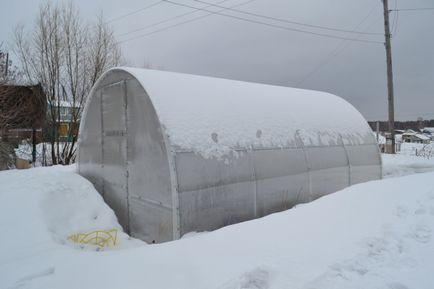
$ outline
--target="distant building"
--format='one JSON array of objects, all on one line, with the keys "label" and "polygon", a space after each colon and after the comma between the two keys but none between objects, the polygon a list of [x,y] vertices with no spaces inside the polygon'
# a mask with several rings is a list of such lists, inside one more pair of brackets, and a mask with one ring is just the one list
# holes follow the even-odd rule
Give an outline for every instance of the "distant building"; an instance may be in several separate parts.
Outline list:
[{"label": "distant building", "polygon": [[430,137],[433,142],[434,140],[434,127],[426,127],[422,129],[422,132],[426,135]]},{"label": "distant building", "polygon": [[41,137],[41,128],[46,115],[46,96],[43,91],[42,87],[38,83],[38,85],[23,86],[19,85],[0,85],[0,140],[14,144],[18,143],[24,139],[33,139],[33,142],[37,142]]},{"label": "distant building", "polygon": [[423,133],[418,132],[411,130],[406,130],[402,135],[402,142],[409,143],[421,143],[426,144],[430,143],[431,139],[430,136],[427,135]]},{"label": "distant building", "polygon": [[69,101],[60,101],[59,103],[55,102],[48,104],[48,108],[47,113],[48,120],[52,119],[51,113],[53,113],[57,120],[58,126],[57,130],[61,141],[70,141],[78,135],[78,131],[81,118],[81,111],[80,106],[73,103]]}]

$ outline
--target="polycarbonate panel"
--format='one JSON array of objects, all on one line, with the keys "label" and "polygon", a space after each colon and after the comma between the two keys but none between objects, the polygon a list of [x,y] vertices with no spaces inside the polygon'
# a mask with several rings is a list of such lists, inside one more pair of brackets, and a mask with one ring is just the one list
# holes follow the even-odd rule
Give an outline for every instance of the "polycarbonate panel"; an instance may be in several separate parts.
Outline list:
[{"label": "polycarbonate panel", "polygon": [[337,168],[331,168],[319,170],[311,171],[310,174],[311,186],[312,192],[310,201],[333,192],[335,192],[349,186],[349,171],[348,167],[339,167]]},{"label": "polycarbonate panel", "polygon": [[260,180],[261,179],[274,178],[283,176],[287,176],[307,172],[307,166],[304,154],[303,149],[299,148],[294,148],[292,149],[279,149],[257,150],[253,151],[252,153],[254,161],[256,179]]},{"label": "polycarbonate panel", "polygon": [[257,196],[256,200],[258,216],[263,216],[267,214],[288,209],[298,202],[303,202],[306,194],[309,190],[308,176],[307,172],[308,170],[303,150],[300,148],[287,148],[289,149],[259,150],[252,151],[252,155],[254,162],[254,168],[256,179],[257,189],[256,187]]},{"label": "polycarbonate panel", "polygon": [[173,240],[172,192],[172,188],[167,151],[165,145],[159,122],[149,98],[138,82],[134,79],[129,79],[127,83],[127,117],[129,174],[128,181],[128,190],[129,194],[131,235],[151,243]]},{"label": "polycarbonate panel", "polygon": [[348,152],[350,163],[353,166],[376,165],[380,165],[381,160],[380,159],[381,157],[378,151],[378,148],[376,144],[372,145],[364,145],[350,146],[346,146],[346,148]]},{"label": "polycarbonate panel", "polygon": [[206,159],[199,155],[187,152],[178,152],[175,159],[178,182],[178,186],[179,192],[192,191],[222,185],[250,181],[255,180],[254,176],[253,165],[250,156],[245,152],[239,152],[239,156],[235,158],[231,158],[227,163],[223,160],[210,159]]},{"label": "polycarbonate panel", "polygon": [[216,186],[193,191],[183,192],[179,194],[180,219],[181,229],[181,235],[193,231],[210,231],[228,225],[248,220],[255,218],[255,204],[254,200],[255,186],[255,181],[241,182]]},{"label": "polycarbonate panel", "polygon": [[343,146],[323,146],[319,147],[307,147],[306,150],[308,158],[309,166],[311,170],[320,170],[329,168],[333,168],[347,166],[348,168],[348,161],[347,154]]},{"label": "polycarbonate panel", "polygon": [[130,196],[130,229],[132,236],[133,236],[149,243],[159,243],[172,240],[174,239],[173,235],[172,208],[164,207],[160,205],[151,203],[135,196]]},{"label": "polycarbonate panel", "polygon": [[102,159],[101,138],[101,92],[99,89],[90,100],[87,117],[82,122],[86,122],[83,130],[80,131],[79,154],[78,152],[79,173],[84,176],[93,183],[96,189],[100,192],[102,192],[102,178],[101,163]]},{"label": "polycarbonate panel", "polygon": [[381,173],[382,175],[381,167],[377,165],[370,165],[368,166],[352,166],[351,168],[352,176],[351,174],[352,180],[352,185],[368,181],[380,179]]},{"label": "polycarbonate panel", "polygon": [[115,212],[119,222],[128,232],[129,229],[128,218],[128,199],[127,176],[127,149],[126,126],[125,82],[121,82],[107,86],[102,89],[102,133],[103,137],[102,144],[102,161],[103,183],[103,195],[106,202]]},{"label": "polycarbonate panel", "polygon": [[304,173],[272,178],[257,180],[256,184],[257,186],[257,216],[260,217],[268,214],[285,210],[290,208],[299,203],[303,203],[309,201],[309,192],[308,173]]},{"label": "polycarbonate panel", "polygon": [[226,164],[223,160],[207,159],[193,153],[183,152],[176,153],[176,169],[178,181],[181,234],[191,231],[206,231],[215,229],[226,225],[235,223],[254,218],[255,214],[255,186],[253,166],[250,156],[245,152],[239,152],[239,157],[231,159]]}]

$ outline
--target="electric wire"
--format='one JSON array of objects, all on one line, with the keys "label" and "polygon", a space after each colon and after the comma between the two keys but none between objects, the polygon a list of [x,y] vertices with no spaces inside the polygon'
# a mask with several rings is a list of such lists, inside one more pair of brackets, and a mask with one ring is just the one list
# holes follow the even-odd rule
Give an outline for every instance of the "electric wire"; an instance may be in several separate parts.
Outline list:
[{"label": "electric wire", "polygon": [[154,3],[139,9],[133,11],[117,17],[111,19],[107,21],[106,20],[106,24],[114,22],[119,20],[125,18],[143,11],[147,10],[163,3],[163,1],[161,0]]},{"label": "electric wire", "polygon": [[[217,12],[210,12],[210,13],[197,17],[181,22],[155,30],[151,32],[144,34],[139,35],[134,37],[119,41],[119,43],[122,43],[134,40],[154,34],[173,28],[189,23],[202,19],[211,15],[215,14]],[[232,8],[248,4],[249,3],[256,1],[257,0],[249,0],[232,6]],[[218,11],[220,12],[226,10],[224,9],[220,10]],[[194,11],[192,12],[196,12],[198,11]]]},{"label": "electric wire", "polygon": [[[181,18],[188,15],[194,14],[199,12],[201,11],[193,10],[195,11],[191,11],[184,13],[171,17],[164,19],[160,21],[155,22],[146,26],[122,33],[116,36],[118,37],[122,37],[130,34],[148,29],[173,20]],[[217,3],[219,3],[220,4],[231,0],[224,0]],[[212,7],[209,5],[204,8]]]},{"label": "electric wire", "polygon": [[[397,113],[396,112],[395,117],[402,117],[400,118],[408,117],[415,118],[424,116],[429,118],[434,117],[434,112],[428,112],[424,113]],[[378,120],[383,118],[382,117],[378,117],[378,114],[377,116],[371,115],[367,114],[369,115],[364,115],[366,119],[374,120]]]},{"label": "electric wire", "polygon": [[[216,11],[212,11],[184,4],[168,0],[162,0],[165,2],[170,3],[174,5],[185,7],[211,13],[209,14],[214,14],[229,18],[238,19],[236,20],[252,23],[270,27],[291,31],[318,36],[329,38],[346,40],[366,43],[379,44],[383,44],[383,42],[372,40],[353,38],[322,33],[315,32],[288,27],[269,23],[251,19],[241,17],[223,13]],[[147,35],[142,35],[145,36]]]},{"label": "electric wire", "polygon": [[399,16],[398,2],[399,1],[395,0],[395,7],[394,12],[395,10],[395,15],[393,20],[392,29],[392,34],[391,32],[392,38],[395,38],[397,33],[398,20]]},{"label": "electric wire", "polygon": [[214,7],[222,8],[226,8],[229,11],[231,11],[239,13],[269,20],[273,20],[279,22],[308,27],[338,32],[353,33],[353,34],[376,35],[382,35],[381,33],[363,32],[359,31],[342,29],[338,28],[331,27],[319,25],[309,24],[295,21],[274,17],[273,17],[261,14],[254,13],[242,10],[230,8],[223,6],[215,4],[210,3],[205,1],[197,0],[192,0],[192,1],[204,4],[208,4]]},{"label": "electric wire", "polygon": [[[427,7],[425,8],[408,8],[396,9],[399,11],[423,11],[434,10],[434,7]],[[390,10],[393,11],[395,10]]]},{"label": "electric wire", "polygon": [[[324,60],[319,63],[316,67],[309,72],[297,82],[296,83],[295,85],[298,86],[305,82],[305,81],[317,72],[324,66],[337,56],[345,49],[349,42],[347,40],[343,40],[328,54]],[[366,16],[355,26],[354,30],[358,29],[372,14],[376,9],[378,7],[379,3],[377,3],[371,8]],[[374,23],[378,20],[376,19],[373,23]]]}]

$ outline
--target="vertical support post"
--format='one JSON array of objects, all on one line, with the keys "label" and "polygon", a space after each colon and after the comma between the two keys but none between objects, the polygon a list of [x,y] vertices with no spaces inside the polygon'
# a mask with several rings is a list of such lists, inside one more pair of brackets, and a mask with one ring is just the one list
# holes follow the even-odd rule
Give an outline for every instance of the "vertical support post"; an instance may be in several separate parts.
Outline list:
[{"label": "vertical support post", "polygon": [[304,157],[307,169],[308,185],[309,202],[313,200],[312,184],[311,177],[311,170],[309,160],[308,153],[306,149],[302,138],[299,132],[299,130],[296,130],[295,136],[296,136],[297,143],[297,147],[299,147],[300,146],[303,152]]},{"label": "vertical support post", "polygon": [[385,42],[386,55],[387,65],[387,77],[388,99],[388,106],[389,126],[389,130],[391,141],[391,146],[390,153],[395,154],[395,143],[394,120],[394,98],[393,75],[392,62],[391,41],[390,26],[389,19],[389,15],[388,0],[383,0],[384,18]]},{"label": "vertical support post", "polygon": [[36,129],[34,128],[32,128],[32,163],[34,168],[36,166],[35,162],[36,164]]},{"label": "vertical support post", "polygon": [[125,133],[126,151],[125,166],[126,184],[127,206],[127,217],[126,232],[131,235],[130,216],[130,206],[129,185],[129,161],[130,159],[128,137],[128,126],[129,128],[128,121],[128,116],[129,118],[128,111],[128,100],[127,81],[122,81],[124,96],[124,105]]},{"label": "vertical support post", "polygon": [[6,80],[8,75],[9,59],[9,53],[6,53],[6,58],[5,69],[4,74],[5,72]]},{"label": "vertical support post", "polygon": [[345,152],[346,160],[347,158],[348,174],[348,186],[351,186],[352,184],[352,173],[350,157],[347,149],[344,142],[342,135],[339,133],[340,140],[343,148]]},{"label": "vertical support post", "polygon": [[380,125],[378,120],[376,123],[376,135],[377,145],[379,142],[379,129]]}]

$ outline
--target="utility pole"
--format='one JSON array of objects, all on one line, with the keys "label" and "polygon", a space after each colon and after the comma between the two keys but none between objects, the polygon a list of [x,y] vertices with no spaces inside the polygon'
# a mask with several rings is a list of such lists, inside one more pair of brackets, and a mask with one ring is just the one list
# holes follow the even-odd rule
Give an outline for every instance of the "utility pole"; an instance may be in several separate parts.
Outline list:
[{"label": "utility pole", "polygon": [[389,15],[388,0],[383,0],[384,16],[385,43],[387,63],[387,78],[388,100],[388,105],[389,129],[391,141],[391,148],[390,153],[395,154],[395,143],[394,120],[394,96],[393,79],[392,62],[391,41],[391,37],[389,23]]},{"label": "utility pole", "polygon": [[9,58],[9,53],[6,53],[6,57],[5,70],[5,75],[7,79],[8,74]]},{"label": "utility pole", "polygon": [[376,134],[377,144],[379,144],[379,133],[380,123],[378,120],[376,123]]}]

